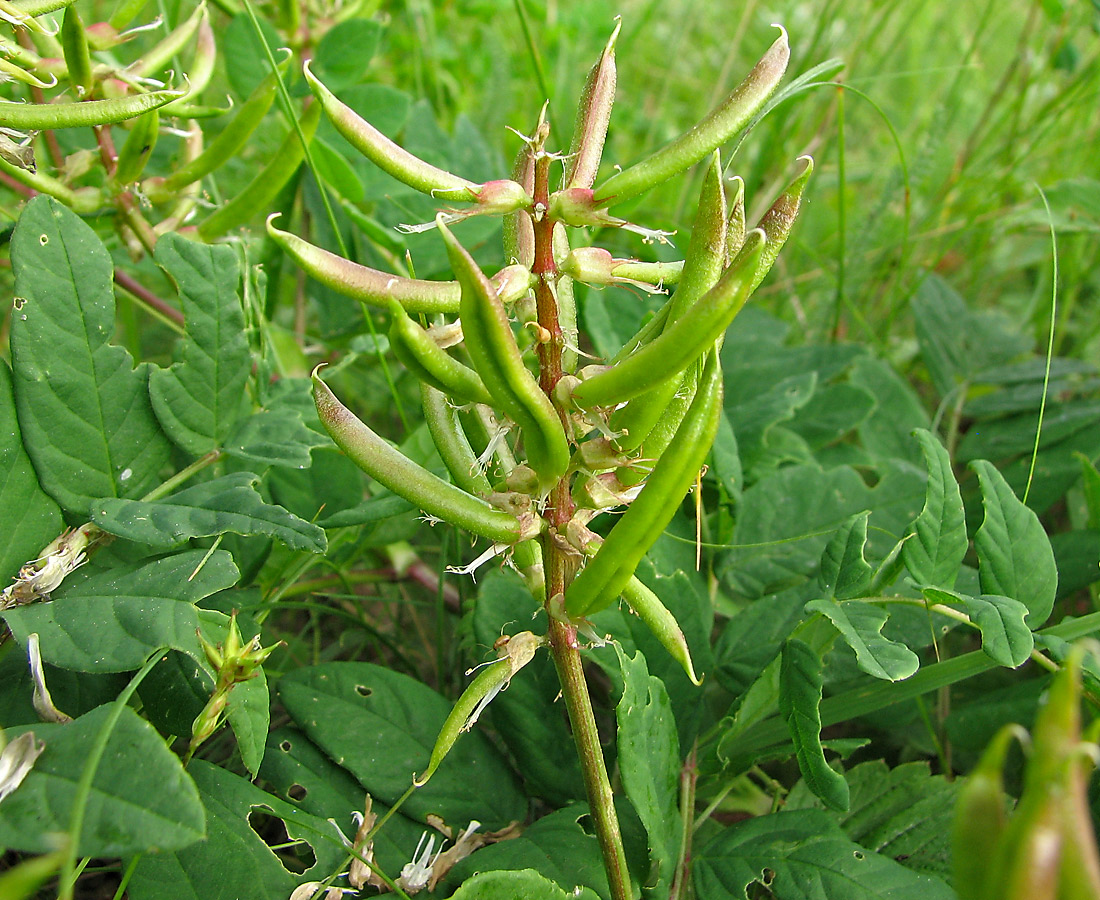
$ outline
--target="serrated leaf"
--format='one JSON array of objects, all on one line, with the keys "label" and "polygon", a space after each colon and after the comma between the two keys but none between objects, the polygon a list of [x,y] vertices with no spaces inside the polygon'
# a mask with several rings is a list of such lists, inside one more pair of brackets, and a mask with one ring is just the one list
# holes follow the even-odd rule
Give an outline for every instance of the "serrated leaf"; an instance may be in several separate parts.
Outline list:
[{"label": "serrated leaf", "polygon": [[871,511],[864,511],[848,519],[836,532],[825,547],[819,573],[819,583],[828,598],[843,600],[864,595],[870,587],[873,571],[864,554],[867,538],[867,521]]},{"label": "serrated leaf", "polygon": [[311,449],[332,445],[331,439],[307,427],[298,410],[283,406],[271,409],[261,410],[242,420],[225,441],[224,450],[230,455],[238,458],[272,465],[301,469],[311,466]]},{"label": "serrated leaf", "polygon": [[238,472],[216,478],[156,501],[101,499],[92,506],[91,519],[107,532],[139,543],[161,548],[171,547],[191,538],[214,536],[229,532],[242,535],[265,535],[278,539],[292,549],[325,552],[327,542],[324,530],[295,516],[282,507],[265,502],[254,486],[260,478],[249,472]]},{"label": "serrated leaf", "polygon": [[62,531],[64,524],[59,506],[40,488],[35,472],[23,446],[18,426],[10,371],[6,363],[0,360],[0,522],[4,523],[5,539],[0,548],[0,585],[7,585],[25,563],[36,558],[41,550]]},{"label": "serrated leaf", "polygon": [[20,430],[44,490],[66,509],[85,517],[92,499],[141,496],[157,481],[170,449],[149,404],[146,363],[135,369],[128,351],[107,342],[115,327],[111,258],[94,232],[74,213],[44,194],[26,204],[12,238],[11,252],[17,298],[11,324],[13,375]]},{"label": "serrated leaf", "polygon": [[[80,856],[117,856],[153,851],[166,851],[184,847],[202,838],[205,832],[203,808],[191,779],[155,729],[127,707],[122,709],[93,778],[77,851]],[[31,729],[47,746],[20,787],[0,804],[0,845],[25,852],[44,853],[56,849],[56,835],[68,831],[79,780],[93,744],[113,709],[105,704],[66,725],[39,725]]]},{"label": "serrated leaf", "polygon": [[572,900],[596,900],[598,895],[587,888],[567,892],[535,871],[530,869],[515,871],[496,871],[482,872],[465,882],[453,896],[454,900]]},{"label": "serrated leaf", "polygon": [[850,602],[842,604],[826,600],[815,600],[807,604],[806,612],[819,612],[829,618],[849,645],[855,651],[857,662],[861,670],[877,678],[892,681],[898,681],[909,677],[919,669],[919,658],[907,647],[884,637],[880,632],[890,615],[879,607],[868,603]]},{"label": "serrated leaf", "polygon": [[763,884],[776,900],[955,900],[955,894],[941,879],[909,871],[898,863],[848,840],[829,814],[816,810],[790,810],[746,820],[727,827],[697,853],[694,869],[696,896],[703,898],[747,898],[749,885]]},{"label": "serrated leaf", "polygon": [[668,694],[662,682],[649,674],[645,658],[640,652],[629,658],[615,642],[624,684],[623,694],[616,708],[619,769],[624,788],[647,832],[652,862],[658,867],[658,885],[669,885],[677,863],[682,835],[681,821],[678,811],[678,779],[680,768],[679,742]]},{"label": "serrated leaf", "polygon": [[982,638],[982,651],[1000,665],[1012,668],[1018,667],[1028,660],[1034,647],[1034,635],[1026,623],[1028,609],[1023,603],[1004,596],[984,594],[978,597],[936,588],[924,588],[923,593],[931,601],[948,605],[962,606],[973,623],[979,628]]},{"label": "serrated leaf", "polygon": [[149,391],[154,411],[169,437],[186,452],[199,456],[221,445],[246,407],[245,389],[251,364],[243,313],[238,293],[240,274],[237,254],[231,247],[202,244],[168,233],[156,244],[155,259],[178,286],[186,324],[186,335],[182,342],[182,360],[167,369],[154,369],[150,374]]},{"label": "serrated leaf", "polygon": [[794,742],[799,768],[808,787],[831,808],[838,811],[847,811],[849,803],[849,791],[846,779],[827,764],[820,739],[821,724],[819,710],[822,694],[822,660],[812,648],[800,640],[792,639],[784,644],[781,656],[779,709]]},{"label": "serrated leaf", "polygon": [[1026,621],[1029,628],[1038,629],[1050,617],[1057,591],[1058,573],[1050,542],[1035,512],[1019,500],[997,469],[986,460],[975,460],[969,465],[978,474],[985,516],[973,542],[979,561],[979,579],[983,593],[1005,596],[1024,603],[1029,611]]},{"label": "serrated leaf", "polygon": [[135,565],[119,567],[88,576],[82,569],[67,578],[52,601],[6,610],[4,617],[16,638],[25,646],[29,633],[39,633],[43,660],[66,669],[88,672],[131,671],[140,667],[151,652],[164,645],[184,652],[197,659],[203,656],[195,632],[201,621],[193,602],[234,584],[240,576],[230,553],[217,549],[190,581],[206,552],[197,550]]},{"label": "serrated leaf", "polygon": [[[313,817],[253,785],[245,779],[200,759],[193,760],[188,769],[196,784],[207,816],[207,838],[173,853],[145,854],[137,863],[127,892],[131,900],[286,900],[299,882],[323,879],[336,870],[347,856],[332,826],[320,818]],[[291,873],[250,824],[249,816],[258,810],[283,818],[289,838],[308,841],[317,863],[300,874]]]},{"label": "serrated leaf", "polygon": [[266,676],[260,668],[252,678],[235,686],[227,697],[226,718],[234,733],[243,764],[254,778],[258,773],[264,756],[267,736],[270,724],[270,699]]},{"label": "serrated leaf", "polygon": [[903,560],[910,574],[918,583],[951,588],[954,583],[968,547],[964,509],[958,484],[953,473],[949,453],[928,430],[918,429],[914,433],[921,445],[928,474],[925,504],[922,511],[909,527],[908,533],[913,535],[902,547]]},{"label": "serrated leaf", "polygon": [[[394,803],[409,787],[415,774],[423,772],[452,704],[431,688],[405,675],[373,664],[344,662],[312,666],[283,675],[278,684],[279,699],[296,723],[329,757],[352,773],[365,789],[385,803]],[[422,820],[430,813],[440,814],[452,825],[463,827],[475,818],[489,829],[500,828],[526,815],[526,801],[516,786],[515,778],[496,750],[477,729],[460,737],[427,786],[415,791],[401,809],[408,816]]]}]

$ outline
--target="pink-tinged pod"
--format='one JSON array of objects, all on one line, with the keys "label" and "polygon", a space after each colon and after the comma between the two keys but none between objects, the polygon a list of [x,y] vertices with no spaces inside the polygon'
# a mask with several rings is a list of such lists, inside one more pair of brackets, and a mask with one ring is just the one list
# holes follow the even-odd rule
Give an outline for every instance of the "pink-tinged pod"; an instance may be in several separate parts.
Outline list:
[{"label": "pink-tinged pod", "polygon": [[790,234],[800,208],[802,195],[815,166],[811,156],[798,157],[798,162],[802,163],[802,169],[795,178],[759,221],[757,228],[764,232],[766,240],[760,265],[749,292],[756,289],[770,270]]},{"label": "pink-tinged pod", "polygon": [[183,109],[188,100],[194,101],[206,88],[210,83],[218,57],[218,51],[213,30],[208,16],[203,16],[199,24],[191,65],[187,73],[189,91],[186,97],[172,104],[163,112],[167,115],[174,115],[178,109]]},{"label": "pink-tinged pod", "polygon": [[610,177],[595,189],[594,200],[604,206],[618,204],[642,193],[694,165],[743,129],[763,106],[782,78],[789,60],[790,53],[786,31],[780,26],[781,34],[740,85],[710,114],[688,131],[644,160]]},{"label": "pink-tinged pod", "polygon": [[637,280],[618,274],[619,271],[629,267],[632,261],[613,257],[607,250],[597,247],[580,247],[572,250],[561,263],[560,269],[562,273],[585,284],[598,285],[628,284],[648,293],[662,293],[661,288],[647,281]]},{"label": "pink-tinged pod", "polygon": [[312,376],[314,396],[319,418],[328,433],[347,456],[376,481],[430,515],[500,544],[513,544],[534,536],[541,530],[542,520],[529,512],[522,521],[493,507],[483,499],[471,495],[430,472],[411,460],[379,436],[341,403],[314,371]]},{"label": "pink-tinged pod", "polygon": [[478,184],[438,168],[413,155],[384,135],[337,98],[311,71],[308,62],[304,65],[304,73],[309,86],[335,127],[353,146],[378,166],[399,181],[436,199],[479,204],[479,212],[490,214],[504,214],[531,204],[531,199],[521,185],[509,180]]},{"label": "pink-tinged pod", "polygon": [[[523,208],[504,215],[503,224],[503,241],[506,259],[529,268],[534,265],[534,234],[533,223],[530,213]],[[526,142],[518,153],[513,169],[512,179],[524,188],[526,193],[533,194],[534,188],[534,154],[530,145]]]},{"label": "pink-tinged pod", "polygon": [[139,59],[126,68],[126,74],[135,78],[144,78],[151,77],[162,71],[191,41],[203,21],[208,19],[207,6],[203,3],[198,6],[190,17],[178,26]]},{"label": "pink-tinged pod", "polygon": [[615,98],[616,84],[615,44],[621,28],[621,20],[617,20],[615,28],[600,57],[589,73],[582,95],[563,181],[565,188],[591,188],[598,172],[609,122]]}]

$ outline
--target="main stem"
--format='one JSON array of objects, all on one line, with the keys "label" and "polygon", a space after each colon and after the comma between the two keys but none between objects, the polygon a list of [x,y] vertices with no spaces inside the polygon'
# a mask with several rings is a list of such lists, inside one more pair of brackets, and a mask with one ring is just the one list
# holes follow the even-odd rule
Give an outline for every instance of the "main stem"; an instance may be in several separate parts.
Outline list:
[{"label": "main stem", "polygon": [[[542,539],[550,645],[578,752],[589,805],[614,900],[631,900],[632,896],[624,849],[612,792],[579,651],[576,627],[558,618],[564,592],[576,569],[575,557],[567,552],[560,533],[573,516],[574,508],[567,477],[560,480],[550,493],[544,515],[550,525]],[[538,348],[541,388],[551,398],[568,433],[568,410],[555,401],[554,390],[562,375],[563,338],[559,320],[555,289],[559,274],[553,251],[554,221],[548,216],[550,156],[542,153],[540,147],[536,148],[533,210],[535,249],[533,272],[537,278],[535,293],[540,339]]]}]

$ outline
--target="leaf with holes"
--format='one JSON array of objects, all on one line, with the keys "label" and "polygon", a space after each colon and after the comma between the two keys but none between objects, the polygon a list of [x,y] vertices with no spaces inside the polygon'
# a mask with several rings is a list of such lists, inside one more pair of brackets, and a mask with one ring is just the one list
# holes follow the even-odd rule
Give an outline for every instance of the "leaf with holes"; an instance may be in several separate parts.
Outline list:
[{"label": "leaf with holes", "polygon": [[923,588],[923,595],[933,602],[953,606],[961,606],[982,635],[982,651],[1000,665],[1012,668],[1018,667],[1028,660],[1034,647],[1034,635],[1026,623],[1028,609],[1023,603],[1004,596],[984,594],[978,597],[936,588]]},{"label": "leaf with holes", "polygon": [[[147,854],[138,859],[127,893],[131,900],[285,900],[300,882],[325,878],[343,864],[347,856],[333,826],[260,789],[241,777],[202,760],[192,760],[188,770],[193,777],[206,812],[207,838],[173,853]],[[291,846],[281,847],[278,856],[271,847],[287,844],[289,836]]]},{"label": "leaf with holes", "polygon": [[161,548],[171,547],[191,538],[213,536],[228,533],[272,536],[293,549],[322,553],[328,545],[324,530],[295,516],[282,507],[267,503],[254,488],[260,477],[248,472],[237,472],[202,483],[157,501],[142,501],[105,498],[96,502],[91,509],[91,519],[107,532],[139,543]]},{"label": "leaf with holes", "polygon": [[923,510],[910,526],[908,532],[912,536],[903,544],[902,557],[910,574],[918,583],[951,588],[954,583],[968,547],[964,509],[959,487],[952,470],[950,456],[937,439],[928,430],[918,429],[914,433],[921,445],[928,474],[925,504]]},{"label": "leaf with holes", "polygon": [[807,604],[805,608],[808,613],[819,612],[828,618],[855,652],[859,668],[878,679],[897,681],[910,677],[919,667],[919,658],[903,644],[885,638],[880,632],[889,618],[888,613],[879,607],[867,603],[849,602],[842,604],[826,600],[815,600]]},{"label": "leaf with holes", "polygon": [[24,209],[10,243],[17,298],[10,335],[16,403],[23,440],[43,488],[64,508],[84,517],[96,497],[140,497],[152,487],[168,459],[169,445],[158,424],[149,401],[147,363],[136,368],[128,351],[107,342],[115,327],[111,258],[93,231],[77,215],[44,194],[31,200]]},{"label": "leaf with holes", "polygon": [[821,723],[819,711],[822,695],[822,661],[820,656],[803,641],[792,639],[784,644],[781,655],[779,709],[786,723],[795,747],[799,767],[805,781],[813,793],[834,810],[845,811],[849,804],[849,789],[844,777],[831,768],[826,762],[820,739]]},{"label": "leaf with holes", "polygon": [[[205,836],[204,812],[193,782],[155,729],[126,706],[113,729],[93,778],[76,852],[81,856],[118,856],[153,851],[170,851],[189,845]],[[0,846],[34,853],[46,853],[56,848],[57,835],[69,831],[79,783],[92,747],[112,710],[112,705],[103,705],[68,724],[34,726],[35,737],[45,742],[45,749],[20,787],[0,804]]]},{"label": "leaf with holes", "polygon": [[[195,633],[201,619],[194,602],[235,584],[240,575],[229,552],[217,549],[200,569],[206,551],[195,550],[156,560],[92,573],[90,569],[79,570],[68,578],[51,601],[7,610],[3,615],[16,638],[25,645],[30,633],[39,633],[43,660],[63,668],[86,672],[131,671],[140,667],[151,652],[165,646],[183,651],[194,658],[205,659]],[[201,616],[222,616],[210,611],[201,611]]]},{"label": "leaf with holes", "polygon": [[945,882],[933,876],[912,872],[893,860],[866,849],[848,839],[828,813],[817,810],[791,810],[745,820],[728,827],[700,849],[695,857],[694,878],[697,897],[747,898],[749,885],[762,884],[776,900],[955,900],[955,895]]},{"label": "leaf with holes", "polygon": [[985,515],[974,542],[979,561],[979,578],[983,593],[1005,596],[1024,603],[1029,611],[1026,621],[1029,628],[1036,629],[1043,625],[1050,615],[1057,592],[1058,572],[1049,539],[1035,512],[1019,500],[997,469],[986,460],[976,460],[969,465],[978,474]]},{"label": "leaf with holes", "polygon": [[[279,699],[295,722],[329,757],[352,773],[369,793],[386,803],[393,803],[411,786],[413,777],[425,769],[440,730],[451,709],[451,703],[427,686],[398,672],[367,663],[340,662],[304,668],[284,675],[278,682]],[[401,809],[406,815],[423,821],[430,812],[443,816],[452,826],[464,827],[475,818],[488,829],[498,829],[526,816],[526,800],[517,788],[515,777],[490,742],[476,729],[460,736],[429,784],[413,793]]]},{"label": "leaf with holes", "polygon": [[59,507],[42,489],[22,443],[18,426],[10,371],[6,363],[0,360],[0,520],[4,523],[5,539],[0,549],[0,585],[7,585],[26,562],[36,558],[41,550],[62,531],[64,524]]},{"label": "leaf with holes", "polygon": [[154,369],[150,374],[149,391],[154,411],[169,437],[181,448],[197,457],[221,445],[246,407],[245,389],[251,364],[238,288],[240,277],[237,254],[231,247],[200,244],[168,233],[156,244],[155,259],[177,285],[186,323],[186,335],[181,342],[181,360],[167,369]]}]

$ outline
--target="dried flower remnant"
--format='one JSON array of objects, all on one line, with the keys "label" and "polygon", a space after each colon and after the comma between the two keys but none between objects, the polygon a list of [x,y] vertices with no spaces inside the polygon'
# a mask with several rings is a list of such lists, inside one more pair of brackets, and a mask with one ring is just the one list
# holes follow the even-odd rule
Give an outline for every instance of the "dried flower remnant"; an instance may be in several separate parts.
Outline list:
[{"label": "dried flower remnant", "polygon": [[[45,748],[45,742],[37,741],[33,733],[29,731],[20,735],[4,746],[0,756],[0,802],[19,787],[31,770],[35,762]],[[0,733],[0,745],[4,740],[3,734]]]}]

